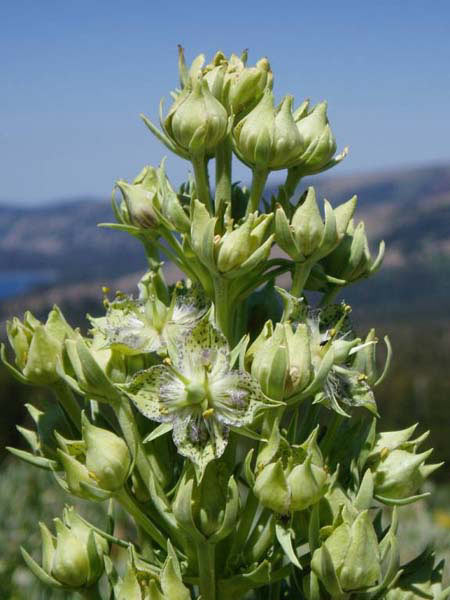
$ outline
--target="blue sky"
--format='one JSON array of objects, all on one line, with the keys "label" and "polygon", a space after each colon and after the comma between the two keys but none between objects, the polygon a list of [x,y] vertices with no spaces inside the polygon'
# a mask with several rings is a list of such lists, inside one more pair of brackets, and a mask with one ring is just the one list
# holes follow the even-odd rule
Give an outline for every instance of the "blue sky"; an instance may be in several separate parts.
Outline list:
[{"label": "blue sky", "polygon": [[[450,40],[450,3],[446,0],[434,0],[310,2],[216,1],[212,2],[67,0],[3,0],[1,4],[0,71],[2,86],[0,94],[0,199],[9,203],[36,202],[83,195],[109,196],[115,178],[132,178],[144,164],[157,164],[166,152],[147,132],[137,115],[142,111],[156,121],[160,97],[168,95],[178,82],[176,45],[181,42],[189,59],[203,51],[209,59],[218,48],[228,54],[250,48],[250,64],[266,54],[275,73],[275,90],[278,97],[291,92],[298,103],[304,98],[329,101],[329,115],[339,146],[350,145],[350,155],[334,174],[450,161]],[[168,157],[168,172],[176,183],[181,181],[189,164],[175,157]],[[236,178],[247,179],[247,170],[238,167]]]}]

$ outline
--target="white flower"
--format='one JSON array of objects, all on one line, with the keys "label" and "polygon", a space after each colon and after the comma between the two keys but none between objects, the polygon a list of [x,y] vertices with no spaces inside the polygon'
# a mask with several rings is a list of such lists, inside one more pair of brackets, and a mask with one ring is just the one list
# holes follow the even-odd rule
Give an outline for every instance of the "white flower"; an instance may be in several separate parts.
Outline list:
[{"label": "white flower", "polygon": [[230,427],[243,427],[251,424],[257,409],[267,406],[265,398],[257,382],[247,372],[232,369],[228,345],[222,333],[203,318],[191,331],[178,341],[178,348],[169,347],[170,364],[158,365],[136,374],[130,383],[122,386],[139,411],[151,420],[172,425],[174,442],[180,454],[190,459],[201,474],[210,461],[221,456],[225,450]]},{"label": "white flower", "polygon": [[156,352],[166,349],[168,345],[192,328],[205,313],[206,308],[193,293],[181,295],[176,287],[169,306],[160,300],[154,291],[145,299],[134,299],[128,296],[123,296],[111,303],[104,318],[90,319],[94,327],[94,333],[98,332],[104,337],[106,346],[118,350],[124,354],[134,355],[144,353]]}]

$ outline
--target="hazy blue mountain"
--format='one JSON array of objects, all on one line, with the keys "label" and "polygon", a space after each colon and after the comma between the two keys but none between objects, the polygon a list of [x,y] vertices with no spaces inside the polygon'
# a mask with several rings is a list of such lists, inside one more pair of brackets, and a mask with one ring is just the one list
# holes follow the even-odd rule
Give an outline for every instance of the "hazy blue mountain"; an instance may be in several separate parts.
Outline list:
[{"label": "hazy blue mountain", "polygon": [[[424,302],[442,308],[449,296],[450,250],[450,166],[431,166],[378,173],[349,176],[319,176],[299,186],[298,194],[312,181],[316,187],[318,197],[326,197],[334,206],[355,194],[359,195],[356,220],[364,219],[374,252],[380,239],[385,239],[387,247],[384,269],[373,280],[348,292],[349,299],[361,299],[371,304],[387,294],[400,306],[406,301],[411,309],[418,310]],[[66,297],[76,304],[77,296],[84,298],[98,297],[99,285],[145,269],[145,260],[139,243],[128,235],[96,227],[96,223],[114,220],[109,202],[96,199],[77,199],[40,207],[20,208],[0,205],[0,297],[40,286],[34,298],[24,299],[24,303],[43,305],[52,300],[63,302]],[[3,316],[21,307],[19,298],[3,302]]]}]

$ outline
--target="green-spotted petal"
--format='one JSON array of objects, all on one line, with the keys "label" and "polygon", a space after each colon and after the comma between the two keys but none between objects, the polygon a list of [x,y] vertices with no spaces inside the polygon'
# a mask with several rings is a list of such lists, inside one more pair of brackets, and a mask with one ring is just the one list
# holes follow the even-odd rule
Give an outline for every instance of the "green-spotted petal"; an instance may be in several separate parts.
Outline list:
[{"label": "green-spotted petal", "polygon": [[177,417],[174,422],[173,439],[179,453],[192,461],[201,476],[209,462],[220,457],[226,448],[229,432],[228,428],[213,417],[207,419],[203,418],[201,414],[193,414],[190,412]]},{"label": "green-spotted petal", "polygon": [[136,374],[131,382],[120,387],[127,393],[127,394],[140,412],[149,419],[159,422],[166,422],[171,420],[168,410],[161,401],[160,395],[161,387],[171,382],[170,373],[165,365],[158,365]]}]

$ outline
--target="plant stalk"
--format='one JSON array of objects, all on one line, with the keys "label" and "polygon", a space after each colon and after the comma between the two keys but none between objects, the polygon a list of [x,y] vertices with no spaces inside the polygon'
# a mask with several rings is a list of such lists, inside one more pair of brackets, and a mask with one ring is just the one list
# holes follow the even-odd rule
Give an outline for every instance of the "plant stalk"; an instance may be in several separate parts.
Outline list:
[{"label": "plant stalk", "polygon": [[197,544],[197,554],[199,574],[199,587],[202,600],[216,600],[216,584],[215,561],[215,546],[206,542]]},{"label": "plant stalk", "polygon": [[301,171],[294,167],[288,170],[287,176],[283,187],[287,201],[289,201],[294,194],[298,186],[302,176]]},{"label": "plant stalk", "polygon": [[261,169],[255,168],[253,171],[251,190],[249,201],[247,207],[246,213],[246,217],[251,213],[258,211],[260,203],[269,172],[268,169]]},{"label": "plant stalk", "polygon": [[81,431],[81,409],[72,391],[65,382],[61,381],[53,384],[52,388],[65,412],[67,414],[71,421],[78,431]]},{"label": "plant stalk", "polygon": [[332,288],[326,293],[323,296],[320,303],[320,307],[324,307],[330,304],[334,301],[335,297],[338,293],[340,291],[340,287],[339,286],[335,286]]},{"label": "plant stalk", "polygon": [[98,587],[98,584],[96,584],[88,589],[86,589],[78,592],[83,599],[87,600],[103,600]]},{"label": "plant stalk", "polygon": [[302,294],[307,281],[310,274],[312,265],[307,262],[305,263],[296,263],[292,278],[291,294],[296,297],[300,297]]},{"label": "plant stalk", "polygon": [[216,153],[216,178],[215,201],[215,210],[216,214],[220,214],[223,206],[231,202],[232,179],[232,155],[231,140],[229,136],[218,146]]},{"label": "plant stalk", "polygon": [[117,500],[128,513],[134,518],[136,522],[162,549],[166,549],[167,543],[166,539],[162,533],[157,528],[147,516],[143,513],[139,507],[123,488],[115,496]]},{"label": "plant stalk", "polygon": [[233,308],[230,301],[229,288],[229,281],[219,276],[214,279],[215,296],[214,301],[215,317],[216,323],[231,345],[233,343],[232,336],[232,318]]},{"label": "plant stalk", "polygon": [[207,171],[207,165],[203,154],[196,154],[191,157],[191,161],[193,166],[196,186],[196,191],[198,199],[205,205],[209,213],[212,215],[213,211]]}]

